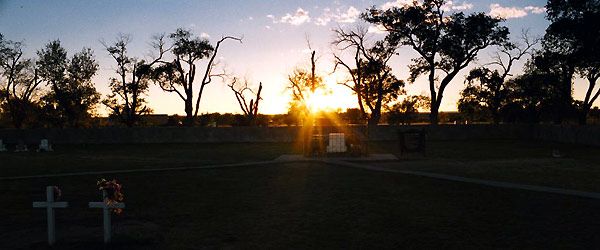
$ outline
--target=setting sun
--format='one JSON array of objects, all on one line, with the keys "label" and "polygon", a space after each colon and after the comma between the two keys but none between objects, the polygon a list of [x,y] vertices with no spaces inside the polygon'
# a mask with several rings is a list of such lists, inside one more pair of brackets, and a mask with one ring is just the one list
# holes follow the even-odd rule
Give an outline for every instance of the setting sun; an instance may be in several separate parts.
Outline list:
[{"label": "setting sun", "polygon": [[326,87],[318,89],[313,93],[310,92],[306,100],[308,107],[311,112],[344,110],[348,108],[356,107],[356,97],[350,89],[337,83],[343,76],[336,73],[324,77]]},{"label": "setting sun", "polygon": [[320,90],[318,90],[314,93],[313,93],[307,97],[306,102],[308,109],[313,113],[321,111],[324,111],[333,110],[337,108],[334,104],[335,104],[335,96],[330,93]]}]

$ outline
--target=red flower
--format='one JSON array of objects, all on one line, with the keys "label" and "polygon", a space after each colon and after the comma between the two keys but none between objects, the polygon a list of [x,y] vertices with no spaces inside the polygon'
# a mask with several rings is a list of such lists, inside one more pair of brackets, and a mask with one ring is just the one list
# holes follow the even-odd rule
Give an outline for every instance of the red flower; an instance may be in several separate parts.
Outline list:
[{"label": "red flower", "polygon": [[[124,198],[124,194],[122,192],[122,185],[120,184],[114,179],[111,181],[107,181],[106,179],[102,179],[96,182],[99,189],[100,190],[105,190],[107,194],[105,201],[107,204],[111,204],[121,202],[123,202]],[[113,208],[112,211],[117,214],[121,214],[123,210],[124,209],[117,208]]]}]

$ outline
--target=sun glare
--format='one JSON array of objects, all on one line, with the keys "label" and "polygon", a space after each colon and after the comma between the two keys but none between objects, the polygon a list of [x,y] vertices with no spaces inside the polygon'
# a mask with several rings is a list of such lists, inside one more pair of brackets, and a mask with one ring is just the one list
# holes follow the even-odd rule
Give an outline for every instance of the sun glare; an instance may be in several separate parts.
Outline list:
[{"label": "sun glare", "polygon": [[333,110],[337,107],[333,104],[335,103],[334,96],[321,90],[318,90],[314,93],[310,94],[307,99],[306,102],[307,105],[309,110],[313,113],[321,111],[326,111]]},{"label": "sun glare", "polygon": [[355,106],[355,96],[344,86],[337,84],[338,78],[342,78],[343,76],[333,74],[325,77],[325,88],[318,89],[313,93],[308,93],[306,100],[306,104],[311,113],[317,113],[323,111],[333,111],[344,110]]}]

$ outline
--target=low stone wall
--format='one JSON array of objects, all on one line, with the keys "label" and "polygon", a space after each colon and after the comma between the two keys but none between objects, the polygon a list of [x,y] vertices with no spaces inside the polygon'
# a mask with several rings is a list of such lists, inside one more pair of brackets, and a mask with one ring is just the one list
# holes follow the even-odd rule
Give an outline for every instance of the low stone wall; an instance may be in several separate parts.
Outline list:
[{"label": "low stone wall", "polygon": [[[10,129],[0,129],[0,139],[9,144],[14,144],[21,140],[28,144],[34,144],[39,143],[40,139],[47,138],[54,144],[127,144],[150,143],[205,143],[256,142],[294,142],[301,139],[301,127],[226,127],[220,128],[198,127],[156,127],[124,128],[109,127],[105,128],[79,129],[28,129],[24,130]],[[534,125],[521,124],[485,125],[448,125],[430,126],[424,125],[402,126],[379,126],[372,128],[369,132],[369,139],[373,141],[382,141],[397,140],[399,131],[418,129],[425,129],[428,133],[428,140],[483,140],[506,139],[527,139],[596,146],[600,146],[600,126]],[[365,133],[365,126],[349,126],[347,127],[327,127],[319,128],[325,133],[330,132]]]},{"label": "low stone wall", "polygon": [[[422,128],[426,129],[428,133],[427,134],[429,140],[486,140],[509,139],[516,139],[531,138],[534,134],[534,126],[525,124],[505,124],[501,125],[483,124],[473,124],[471,125],[449,125],[427,126],[422,126]],[[407,130],[412,128],[394,127],[395,130]],[[419,128],[419,126],[415,126],[415,128]]]},{"label": "low stone wall", "polygon": [[[28,144],[34,144],[39,143],[40,139],[47,138],[54,144],[127,144],[150,143],[216,143],[239,142],[294,142],[300,140],[301,127],[224,127],[220,128],[198,127],[151,127],[129,128],[105,127],[107,128],[75,129],[28,129],[24,130],[10,129],[0,129],[0,138],[6,143],[13,144],[21,140]],[[369,139],[373,141],[385,141],[398,139],[398,130],[423,129],[428,131],[428,140],[461,140],[494,139],[545,138],[558,133],[553,130],[541,132],[536,132],[535,126],[529,125],[441,125],[437,126],[415,125],[413,126],[379,126],[372,128],[369,132]],[[325,127],[321,128],[324,133],[340,131],[350,133],[359,131],[363,135],[366,127],[360,126],[350,126],[346,127]]]},{"label": "low stone wall", "polygon": [[46,138],[55,144],[126,144],[149,143],[208,143],[231,142],[291,142],[295,140],[298,129],[291,127],[263,128],[264,127],[237,127],[219,128],[197,127],[158,127],[124,128],[108,127],[106,128],[76,129],[40,129],[18,130],[13,129],[5,130],[0,130],[0,137],[7,143],[15,143],[22,139],[27,144],[38,142],[42,138]]}]

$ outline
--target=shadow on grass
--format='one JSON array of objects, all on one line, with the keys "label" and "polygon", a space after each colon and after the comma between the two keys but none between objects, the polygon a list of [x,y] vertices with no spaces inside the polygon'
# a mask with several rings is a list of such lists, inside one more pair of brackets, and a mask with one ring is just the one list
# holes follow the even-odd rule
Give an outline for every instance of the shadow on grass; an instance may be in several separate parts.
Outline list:
[{"label": "shadow on grass", "polygon": [[[127,207],[123,216],[113,216],[113,222],[117,227],[134,222],[145,231],[136,236],[122,231],[114,239],[119,239],[111,248],[129,249],[250,248],[442,248],[458,249],[473,248],[598,248],[600,242],[596,236],[600,228],[599,201],[533,192],[501,189],[409,176],[330,166],[317,163],[295,163],[272,166],[157,173],[120,174],[109,176],[70,177],[0,182],[0,192],[7,194],[0,209],[5,227],[0,227],[0,249],[38,247],[31,242],[42,242],[45,236],[45,214],[43,210],[30,208],[31,201],[42,199],[44,185],[60,185],[63,189],[63,200],[72,202],[72,207],[58,211],[57,222],[62,249],[102,248],[101,216],[98,211],[85,208],[85,202],[98,199],[95,184],[97,177],[116,178],[123,183]],[[85,232],[81,241],[70,241],[68,232]],[[150,237],[158,240],[146,242]]]}]

